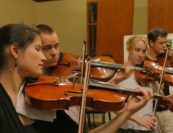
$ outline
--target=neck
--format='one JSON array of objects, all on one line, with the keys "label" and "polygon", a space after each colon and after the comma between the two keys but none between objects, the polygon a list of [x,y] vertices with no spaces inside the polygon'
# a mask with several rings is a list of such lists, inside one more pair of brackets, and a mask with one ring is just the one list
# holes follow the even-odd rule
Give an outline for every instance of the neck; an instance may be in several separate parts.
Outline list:
[{"label": "neck", "polygon": [[49,75],[52,69],[51,67],[48,67],[44,69],[44,73],[42,74],[46,75]]},{"label": "neck", "polygon": [[125,63],[125,65],[130,66],[135,66],[135,65],[129,58]]},{"label": "neck", "polygon": [[150,58],[154,60],[157,60],[157,57],[158,55],[152,48],[148,50],[147,56]]},{"label": "neck", "polygon": [[8,92],[16,94],[18,94],[18,92],[22,83],[22,79],[17,72],[16,67],[14,70],[8,69],[4,69],[6,70],[1,71],[0,76],[0,81],[2,85],[3,85],[7,92],[8,94]]}]

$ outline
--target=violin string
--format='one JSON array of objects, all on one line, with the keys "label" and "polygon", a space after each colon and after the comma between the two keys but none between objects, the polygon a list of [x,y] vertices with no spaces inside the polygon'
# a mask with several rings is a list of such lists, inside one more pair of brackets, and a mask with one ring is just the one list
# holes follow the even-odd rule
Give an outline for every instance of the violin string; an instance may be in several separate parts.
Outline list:
[{"label": "violin string", "polygon": [[133,70],[144,71],[145,72],[146,71],[147,73],[147,69],[142,67],[134,66],[136,67],[132,66],[125,66],[121,64],[114,63],[110,63],[102,61],[91,61],[91,65],[97,67],[101,67],[115,69],[124,69],[129,68]]}]

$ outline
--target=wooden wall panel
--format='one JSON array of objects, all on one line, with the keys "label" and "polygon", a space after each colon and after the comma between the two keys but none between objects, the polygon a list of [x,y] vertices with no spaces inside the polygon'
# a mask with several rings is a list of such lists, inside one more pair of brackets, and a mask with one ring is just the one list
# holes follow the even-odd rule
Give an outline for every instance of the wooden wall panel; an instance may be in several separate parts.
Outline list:
[{"label": "wooden wall panel", "polygon": [[113,56],[116,62],[121,63],[123,63],[123,41],[124,35],[127,35],[132,34],[133,24],[133,16],[134,0],[99,0],[98,3],[98,12],[97,27],[97,31],[96,50],[96,54],[99,55],[105,54],[109,54]]},{"label": "wooden wall panel", "polygon": [[167,29],[167,31],[171,33],[172,31],[173,33],[173,0],[148,0],[148,29],[150,29],[154,27],[161,27]]}]

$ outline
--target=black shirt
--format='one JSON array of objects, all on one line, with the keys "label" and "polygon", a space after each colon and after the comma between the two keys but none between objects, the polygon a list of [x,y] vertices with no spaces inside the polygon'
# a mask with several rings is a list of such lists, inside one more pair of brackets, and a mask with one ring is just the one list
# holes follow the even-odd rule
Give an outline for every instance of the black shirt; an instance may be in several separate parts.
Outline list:
[{"label": "black shirt", "polygon": [[[20,120],[17,113],[9,96],[2,85],[0,83],[0,133],[1,133],[38,133],[34,131],[34,130],[33,128],[33,132],[32,131],[32,127],[31,129],[28,125],[27,127],[23,126],[23,125]],[[26,131],[28,130],[29,132]]]},{"label": "black shirt", "polygon": [[26,126],[23,125],[20,120],[13,104],[10,97],[9,96],[2,85],[0,83],[0,133],[51,133],[77,133],[78,129],[78,125],[63,111],[57,111],[57,118],[59,119],[55,119],[54,122],[49,122],[36,120],[32,125]]}]

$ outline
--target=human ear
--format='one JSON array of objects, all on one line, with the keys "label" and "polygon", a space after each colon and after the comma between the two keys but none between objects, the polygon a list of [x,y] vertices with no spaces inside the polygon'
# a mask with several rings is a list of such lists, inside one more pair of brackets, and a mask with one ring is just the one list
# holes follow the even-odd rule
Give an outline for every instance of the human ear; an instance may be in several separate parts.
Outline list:
[{"label": "human ear", "polygon": [[155,45],[154,44],[150,39],[149,44],[151,46]]},{"label": "human ear", "polygon": [[15,43],[13,44],[11,44],[10,47],[10,51],[12,56],[16,59],[18,58],[19,54],[19,48],[17,44]]}]

